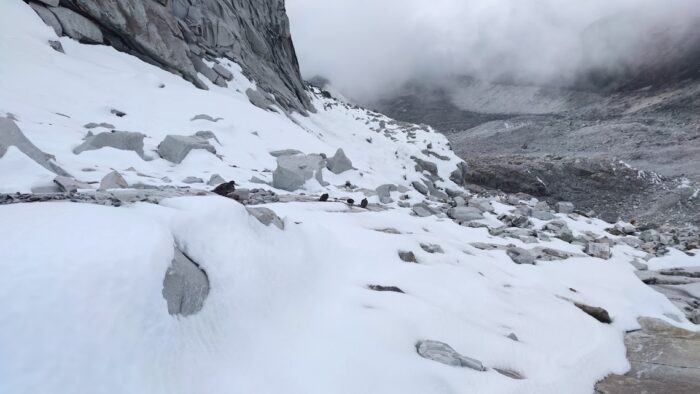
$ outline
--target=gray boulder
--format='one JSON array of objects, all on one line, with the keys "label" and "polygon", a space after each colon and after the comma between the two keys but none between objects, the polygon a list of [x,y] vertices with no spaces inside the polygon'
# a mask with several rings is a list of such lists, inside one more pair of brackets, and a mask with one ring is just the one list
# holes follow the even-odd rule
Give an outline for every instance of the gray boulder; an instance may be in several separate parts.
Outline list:
[{"label": "gray boulder", "polygon": [[212,174],[208,182],[207,181],[207,185],[212,186],[217,186],[221,184],[226,183],[225,179],[218,174]]},{"label": "gray boulder", "polygon": [[397,185],[392,184],[385,184],[375,188],[379,199],[382,204],[388,204],[392,202],[391,193],[393,191],[398,191]]},{"label": "gray boulder", "polygon": [[129,186],[125,179],[124,179],[120,173],[116,171],[113,171],[103,177],[100,183],[99,190],[119,189],[128,188]]},{"label": "gray boulder", "polygon": [[432,175],[432,176],[437,177],[438,175],[438,168],[436,163],[420,159],[421,158],[413,157],[411,158],[416,162],[415,171],[420,172],[426,171]]},{"label": "gray boulder", "polygon": [[455,351],[452,347],[445,343],[432,340],[423,340],[416,343],[416,350],[421,357],[447,365],[458,367],[465,367],[479,371],[486,371],[487,369],[481,362],[475,359],[464,356]]},{"label": "gray boulder", "polygon": [[[478,209],[482,212],[495,212],[495,210],[490,201],[485,199],[473,199],[468,201],[468,206],[473,207]],[[456,201],[458,206],[464,205],[465,204],[461,204],[461,201],[457,201],[457,198],[455,198],[455,202]],[[462,197],[462,201],[464,200]]]},{"label": "gray boulder", "polygon": [[9,118],[0,117],[0,159],[4,156],[10,145],[15,147],[31,159],[43,167],[58,175],[65,176],[70,176],[67,172],[54,163],[54,157],[43,152],[32,143],[23,133],[13,120]]},{"label": "gray boulder", "polygon": [[79,189],[91,189],[92,187],[88,184],[77,180],[71,177],[67,176],[58,176],[54,178],[54,183],[60,188],[62,192],[70,193],[74,193]]},{"label": "gray boulder", "polygon": [[209,115],[205,114],[198,114],[191,118],[190,121],[203,120],[204,120],[212,122],[219,122],[217,121],[224,119],[220,117],[215,118]]},{"label": "gray boulder", "polygon": [[91,20],[67,8],[61,7],[54,7],[49,9],[56,17],[60,23],[63,31],[66,35],[82,43],[97,44],[102,44],[104,39],[102,32],[98,26]]},{"label": "gray boulder", "polygon": [[603,242],[588,242],[586,246],[585,253],[591,256],[608,260],[611,256],[610,244]]},{"label": "gray boulder", "polygon": [[533,210],[531,215],[533,218],[545,221],[553,220],[557,217],[549,211]]},{"label": "gray boulder", "polygon": [[145,135],[137,132],[113,131],[111,132],[104,132],[94,135],[88,135],[82,144],[73,149],[73,154],[79,154],[85,151],[97,150],[105,147],[109,147],[121,150],[133,151],[139,155],[143,160],[151,160],[144,154],[144,139]]},{"label": "gray boulder", "polygon": [[193,137],[197,137],[206,140],[214,139],[218,144],[221,144],[217,137],[216,136],[212,131],[204,130],[202,131],[197,131],[193,136]]},{"label": "gray boulder", "polygon": [[444,251],[440,245],[434,244],[429,244],[421,243],[420,246],[424,251],[428,253],[433,254],[438,253],[443,255]]},{"label": "gray boulder", "polygon": [[425,204],[421,203],[417,204],[415,204],[412,208],[412,210],[417,216],[422,217],[426,217],[434,215],[438,213],[438,211]]},{"label": "gray boulder", "polygon": [[318,182],[322,185],[326,185],[322,176],[322,171],[325,166],[325,160],[321,155],[315,154],[306,155],[302,154],[301,155],[281,156],[277,158],[277,167],[273,173],[273,187],[288,191],[295,191],[302,187],[307,180],[315,177]]},{"label": "gray boulder", "polygon": [[[50,10],[43,6],[36,3],[29,3],[29,4],[42,20],[45,24],[51,27],[59,37],[63,35],[63,30],[61,25],[59,21],[54,14]],[[58,0],[55,0],[56,4],[52,4],[54,7],[58,5]]]},{"label": "gray boulder", "polygon": [[517,264],[528,264],[535,265],[535,258],[532,253],[527,250],[521,248],[515,247],[511,247],[506,250],[506,254],[511,258],[511,260]]},{"label": "gray boulder", "polygon": [[270,110],[275,103],[272,99],[268,97],[265,93],[258,90],[254,90],[249,87],[245,92],[251,104],[255,105],[255,106],[265,110]]},{"label": "gray boulder", "polygon": [[448,210],[447,215],[451,218],[455,220],[465,222],[483,219],[483,215],[480,209],[472,207],[467,207],[461,206],[459,207],[455,207]]},{"label": "gray boulder", "polygon": [[561,213],[568,214],[573,213],[575,208],[573,203],[569,202],[557,202],[555,208],[556,206],[556,212]]},{"label": "gray boulder", "polygon": [[339,148],[333,157],[327,159],[327,163],[326,165],[327,169],[335,174],[339,174],[353,169],[352,163],[348,157],[345,154],[343,150]]},{"label": "gray boulder", "polygon": [[209,293],[209,280],[207,274],[200,267],[176,247],[174,258],[164,277],[162,294],[166,301],[169,314],[185,316],[193,315],[201,310]]},{"label": "gray boulder", "polygon": [[162,158],[176,164],[180,164],[192,150],[196,150],[198,149],[205,150],[213,154],[216,154],[216,149],[206,140],[198,137],[174,135],[167,135],[163,141],[158,146],[157,151],[161,158]]},{"label": "gray boulder", "polygon": [[86,124],[83,127],[87,129],[91,129],[95,128],[100,127],[112,130],[116,127],[112,125],[112,124],[104,122],[100,123],[91,122]]},{"label": "gray boulder", "polygon": [[428,196],[430,191],[428,188],[423,182],[417,181],[413,181],[412,184],[413,187],[420,193],[427,196],[427,194]]},{"label": "gray boulder", "polygon": [[233,75],[230,71],[219,64],[215,64],[212,69],[223,78],[228,81],[232,80],[234,76]]},{"label": "gray boulder", "polygon": [[186,184],[204,183],[203,179],[202,179],[198,177],[189,176],[189,177],[184,178],[182,182]]},{"label": "gray boulder", "polygon": [[262,207],[251,207],[246,210],[261,223],[266,226],[273,225],[280,229],[280,230],[284,230],[284,223],[280,217],[272,210],[268,208]]}]

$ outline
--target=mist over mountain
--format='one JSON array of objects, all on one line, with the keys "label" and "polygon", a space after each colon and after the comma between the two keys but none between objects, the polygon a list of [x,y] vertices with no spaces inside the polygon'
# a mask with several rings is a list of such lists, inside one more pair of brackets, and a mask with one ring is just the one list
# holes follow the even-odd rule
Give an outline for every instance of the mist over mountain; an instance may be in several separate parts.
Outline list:
[{"label": "mist over mountain", "polygon": [[695,0],[602,0],[580,1],[536,0],[440,0],[427,2],[419,0],[341,0],[332,2],[320,0],[289,0],[287,6],[304,77],[323,76],[347,96],[364,103],[388,96],[409,81],[438,84],[455,76],[467,76],[489,82],[504,82],[520,84],[589,87],[606,87],[609,77],[631,73],[633,78],[639,77],[636,73],[659,69],[664,70],[690,53],[700,53],[700,36],[696,27],[700,20],[700,8]]}]

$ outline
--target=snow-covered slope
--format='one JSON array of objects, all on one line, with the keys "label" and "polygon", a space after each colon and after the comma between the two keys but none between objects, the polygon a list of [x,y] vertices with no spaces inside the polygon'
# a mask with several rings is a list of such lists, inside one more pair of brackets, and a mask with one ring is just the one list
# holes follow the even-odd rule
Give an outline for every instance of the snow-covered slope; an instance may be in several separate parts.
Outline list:
[{"label": "snow-covered slope", "polygon": [[[235,76],[229,87],[200,91],[180,78],[106,46],[85,46],[61,37],[65,55],[52,49],[47,42],[59,38],[21,1],[1,1],[0,10],[0,116],[11,116],[29,140],[53,158],[51,162],[94,189],[105,175],[116,169],[131,187],[194,195],[176,187],[213,188],[207,185],[182,183],[186,177],[210,178],[214,173],[243,187],[275,190],[281,202],[265,204],[284,220],[284,229],[261,224],[237,200],[211,195],[164,198],[157,203],[133,201],[118,207],[64,201],[0,205],[0,393],[540,393],[591,393],[594,383],[608,374],[627,371],[623,332],[638,327],[637,316],[653,316],[690,329],[694,327],[672,303],[639,281],[630,262],[646,255],[608,234],[614,245],[611,260],[586,256],[579,245],[552,237],[535,239],[536,246],[558,250],[570,258],[517,265],[505,251],[511,247],[532,248],[529,237],[505,238],[488,231],[503,225],[497,217],[516,208],[496,201],[475,226],[458,224],[440,211],[449,200],[440,193],[464,193],[448,178],[460,161],[449,149],[446,139],[428,128],[397,123],[380,115],[311,93],[318,112],[307,117],[253,107],[244,91],[254,86],[235,64],[224,62]],[[211,288],[200,312],[187,317],[170,315],[162,293],[164,276],[173,258],[174,244],[207,273]],[[295,193],[270,187],[277,162],[270,152],[286,149],[333,155],[340,147],[351,160],[354,169],[338,174],[323,169],[324,185],[312,178]],[[52,187],[53,175],[12,145],[0,160],[0,192],[21,192]],[[108,147],[74,154],[88,132],[84,124],[108,122],[117,130],[144,133],[144,155]],[[162,159],[155,150],[166,135],[192,135],[199,131],[212,131],[217,154],[195,149],[178,165]],[[450,366],[418,356],[415,345],[422,340],[444,341],[463,355],[482,361],[485,371]],[[601,235],[606,223],[576,215],[555,214],[577,237],[589,231]],[[573,302],[603,307],[611,314],[612,324],[603,324],[578,309]],[[674,260],[654,259],[657,266],[700,264],[698,258],[674,254]],[[389,202],[380,204],[375,188],[389,183],[397,186]],[[428,198],[411,185],[431,177],[437,190]],[[343,201],[368,197],[370,210],[349,205]],[[79,201],[97,191],[85,188],[69,197]],[[423,204],[435,214],[420,218],[414,204]],[[413,157],[436,164],[419,172]],[[402,261],[398,252],[413,252],[416,262]],[[538,231],[551,220],[530,220]],[[316,202],[321,192],[331,194],[330,202]],[[221,120],[191,120],[201,113]]]}]

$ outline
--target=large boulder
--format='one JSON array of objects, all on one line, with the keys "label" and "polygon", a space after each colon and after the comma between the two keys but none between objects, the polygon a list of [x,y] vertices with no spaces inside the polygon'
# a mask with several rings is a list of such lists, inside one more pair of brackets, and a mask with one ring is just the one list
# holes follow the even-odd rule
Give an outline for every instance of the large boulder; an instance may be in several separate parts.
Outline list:
[{"label": "large boulder", "polygon": [[262,207],[250,207],[246,210],[261,223],[266,226],[273,225],[280,229],[280,230],[284,230],[284,223],[280,217],[272,210],[268,208]]},{"label": "large boulder", "polygon": [[163,141],[158,145],[157,152],[162,158],[176,164],[180,164],[192,150],[202,149],[216,155],[216,149],[205,139],[194,136],[167,135]]},{"label": "large boulder", "polygon": [[388,204],[392,202],[391,193],[393,191],[398,191],[398,187],[393,184],[385,184],[375,188],[380,201],[383,204]]},{"label": "large boulder", "polygon": [[100,183],[99,190],[120,189],[130,187],[126,181],[118,171],[112,171],[102,178]]},{"label": "large boulder", "polygon": [[288,191],[295,191],[302,187],[307,180],[314,178],[322,185],[326,184],[323,180],[322,171],[325,166],[325,160],[321,155],[315,154],[306,155],[302,154],[287,156],[281,156],[277,158],[277,167],[273,173],[273,187]]},{"label": "large boulder", "polygon": [[14,146],[20,151],[41,166],[58,175],[65,176],[70,176],[67,172],[54,163],[54,157],[43,152],[32,143],[23,133],[13,120],[9,118],[0,117],[0,159],[4,156],[7,150],[10,146]]},{"label": "large boulder", "polygon": [[335,174],[340,174],[346,171],[352,170],[353,166],[351,161],[345,154],[343,150],[339,148],[333,157],[327,159],[327,169]]},{"label": "large boulder", "polygon": [[202,309],[209,292],[209,280],[207,274],[199,266],[176,247],[174,251],[174,258],[164,277],[162,294],[166,301],[169,314],[174,315],[188,316],[197,313]]},{"label": "large boulder", "polygon": [[138,154],[144,160],[150,159],[144,155],[144,139],[145,135],[137,132],[113,131],[111,132],[103,132],[95,135],[89,134],[82,144],[73,149],[73,153],[79,154],[85,151],[95,150],[109,147],[121,150],[132,151]]},{"label": "large boulder", "polygon": [[480,209],[472,207],[459,206],[449,209],[447,213],[449,217],[455,220],[465,222],[483,219],[483,215]]},{"label": "large boulder", "polygon": [[84,43],[97,44],[103,43],[104,38],[100,29],[93,21],[67,8],[61,7],[52,7],[50,9],[56,17],[60,23],[63,31],[63,33],[76,40]]},{"label": "large boulder", "polygon": [[478,360],[464,356],[455,351],[451,346],[445,343],[433,340],[421,340],[416,345],[416,350],[421,357],[447,365],[458,367],[465,367],[479,371],[485,371],[488,369]]}]

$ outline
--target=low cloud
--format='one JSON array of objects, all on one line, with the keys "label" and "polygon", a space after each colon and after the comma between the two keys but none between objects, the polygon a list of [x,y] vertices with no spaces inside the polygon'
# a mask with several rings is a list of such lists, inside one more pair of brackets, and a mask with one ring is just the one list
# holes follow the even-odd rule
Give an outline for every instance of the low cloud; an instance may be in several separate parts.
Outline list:
[{"label": "low cloud", "polygon": [[674,55],[668,51],[685,44],[689,35],[700,36],[700,5],[697,0],[345,0],[286,0],[293,35],[304,77],[325,76],[342,92],[360,101],[366,101],[387,95],[409,81],[442,81],[454,76],[470,76],[488,81],[506,80],[527,84],[568,84],[584,73],[600,69],[612,70],[633,67]]}]

